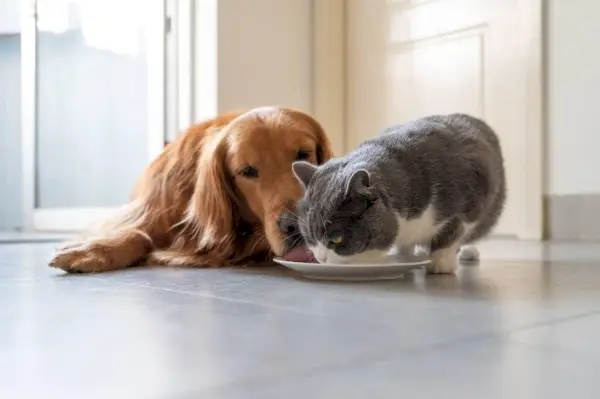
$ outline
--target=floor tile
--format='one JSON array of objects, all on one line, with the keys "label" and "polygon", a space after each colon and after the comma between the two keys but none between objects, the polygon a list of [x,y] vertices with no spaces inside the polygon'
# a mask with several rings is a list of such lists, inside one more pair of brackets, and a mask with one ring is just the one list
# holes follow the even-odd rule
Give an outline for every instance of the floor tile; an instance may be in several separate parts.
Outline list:
[{"label": "floor tile", "polygon": [[540,326],[522,331],[516,331],[508,335],[507,339],[510,341],[537,347],[548,351],[586,358],[591,358],[600,361],[600,313],[587,316],[569,318],[563,321]]},{"label": "floor tile", "polygon": [[333,398],[356,399],[368,398],[393,399],[404,397],[414,399],[444,398],[449,399],[481,398],[492,399],[561,399],[565,398],[594,399],[600,396],[600,385],[597,378],[598,359],[591,360],[528,346],[501,342],[489,339],[461,344],[438,347],[426,350],[401,353],[382,359],[350,364],[345,364],[300,375],[291,376],[285,381],[258,381],[251,385],[236,387],[226,387],[220,390],[190,392],[186,397],[224,399],[275,399],[279,398],[294,399],[298,398],[325,399]]}]

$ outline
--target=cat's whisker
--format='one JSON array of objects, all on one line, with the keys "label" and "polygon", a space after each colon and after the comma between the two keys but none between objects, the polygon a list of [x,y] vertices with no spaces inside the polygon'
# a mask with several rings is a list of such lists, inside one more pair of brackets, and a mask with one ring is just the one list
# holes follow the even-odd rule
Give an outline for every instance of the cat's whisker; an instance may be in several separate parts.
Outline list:
[{"label": "cat's whisker", "polygon": [[291,247],[294,248],[298,243],[299,242],[300,242],[302,238],[301,237],[299,238],[295,241],[292,243]]},{"label": "cat's whisker", "polygon": [[295,221],[298,225],[300,227],[305,228],[303,229],[308,229],[308,225],[307,221],[301,218],[293,211],[288,208],[283,207],[285,208],[284,209],[291,213],[294,217],[290,217],[285,215],[282,217],[287,220],[291,220]]},{"label": "cat's whisker", "polygon": [[282,217],[283,220],[291,220],[297,223],[298,227],[301,228],[307,229],[308,225],[304,222],[297,219],[289,218]]},{"label": "cat's whisker", "polygon": [[295,233],[297,234],[294,234],[285,238],[284,238],[283,242],[286,243],[287,240],[296,239],[296,238],[301,239],[301,234],[299,233]]},{"label": "cat's whisker", "polygon": [[297,218],[298,217],[297,213],[293,211],[293,210],[285,206],[282,206],[282,209],[288,212]]},{"label": "cat's whisker", "polygon": [[289,220],[295,221],[299,220],[295,217],[284,216],[286,215],[280,217],[280,219],[284,220]]},{"label": "cat's whisker", "polygon": [[294,216],[282,215],[280,218],[283,220],[289,220],[293,221],[297,223],[299,227],[306,229],[308,228],[308,224],[303,220],[299,218],[297,214],[296,214],[292,211],[284,207],[283,208],[283,209],[287,210]]},{"label": "cat's whisker", "polygon": [[324,230],[327,230],[326,222],[322,214],[319,214],[320,220],[321,218],[321,223],[323,227]]}]

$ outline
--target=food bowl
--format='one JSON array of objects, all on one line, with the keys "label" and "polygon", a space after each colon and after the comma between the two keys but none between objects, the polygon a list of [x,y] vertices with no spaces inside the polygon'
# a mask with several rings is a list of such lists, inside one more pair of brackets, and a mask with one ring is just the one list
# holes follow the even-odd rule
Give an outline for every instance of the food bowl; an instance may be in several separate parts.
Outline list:
[{"label": "food bowl", "polygon": [[390,255],[379,259],[377,263],[361,263],[339,264],[325,263],[303,262],[292,261],[281,258],[275,258],[274,261],[288,268],[296,271],[300,273],[305,277],[310,279],[325,280],[350,281],[366,281],[389,280],[400,278],[411,270],[422,267],[430,263],[429,257],[425,254],[410,256]]}]

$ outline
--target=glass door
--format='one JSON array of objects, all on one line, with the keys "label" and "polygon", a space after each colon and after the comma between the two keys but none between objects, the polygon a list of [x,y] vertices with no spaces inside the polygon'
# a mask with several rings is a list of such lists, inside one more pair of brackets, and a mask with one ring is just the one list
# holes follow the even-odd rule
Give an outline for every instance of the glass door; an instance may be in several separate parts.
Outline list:
[{"label": "glass door", "polygon": [[22,89],[23,166],[26,177],[24,193],[26,226],[38,230],[80,230],[128,201],[130,192],[143,169],[163,148],[165,140],[165,63],[166,19],[165,0],[31,0],[24,14]]},{"label": "glass door", "polygon": [[20,145],[20,88],[19,83],[20,79],[21,57],[19,8],[19,0],[0,0],[0,117],[0,230],[12,230],[20,227],[21,188],[21,179],[20,166],[21,162]]}]

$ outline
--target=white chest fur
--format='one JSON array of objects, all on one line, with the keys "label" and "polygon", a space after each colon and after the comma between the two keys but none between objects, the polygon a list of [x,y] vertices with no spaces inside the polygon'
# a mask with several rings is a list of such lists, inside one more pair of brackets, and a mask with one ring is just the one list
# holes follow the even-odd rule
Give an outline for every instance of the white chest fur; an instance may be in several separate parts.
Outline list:
[{"label": "white chest fur", "polygon": [[433,237],[437,234],[443,225],[443,223],[437,223],[435,212],[432,206],[428,206],[418,217],[407,219],[398,214],[396,215],[399,226],[396,239],[396,245],[399,247],[407,247],[417,245],[428,245]]}]

